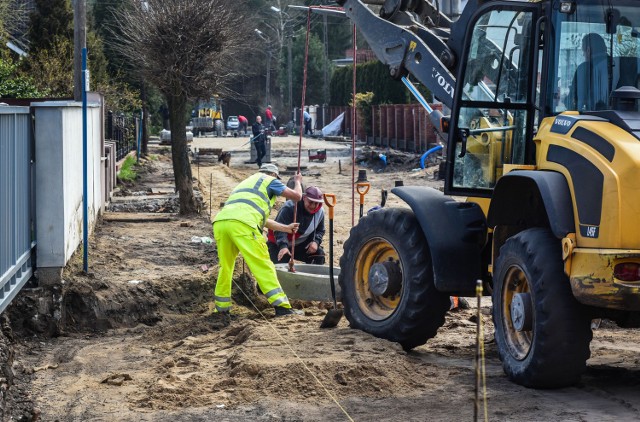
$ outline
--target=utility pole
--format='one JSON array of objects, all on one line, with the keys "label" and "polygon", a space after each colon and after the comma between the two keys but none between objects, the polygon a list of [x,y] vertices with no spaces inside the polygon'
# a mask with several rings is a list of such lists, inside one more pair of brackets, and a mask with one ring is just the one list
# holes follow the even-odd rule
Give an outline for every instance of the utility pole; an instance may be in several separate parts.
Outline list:
[{"label": "utility pole", "polygon": [[288,61],[287,65],[288,69],[288,106],[291,120],[295,120],[292,114],[293,110],[292,95],[292,37],[288,37]]},{"label": "utility pole", "polygon": [[[325,56],[323,68],[324,72],[323,101],[324,105],[328,104],[329,100],[329,93],[328,88],[329,90],[328,71],[328,34],[327,15],[323,13],[323,27],[324,25],[323,37]],[[322,123],[325,124],[325,122]]]},{"label": "utility pole", "polygon": [[267,62],[266,71],[265,86],[266,84],[265,91],[265,96],[266,106],[270,104],[270,84],[271,62],[271,57],[272,55],[271,46],[268,39],[265,36],[259,29],[255,28],[254,31],[261,39],[265,41],[266,47],[266,53]]},{"label": "utility pole", "polygon": [[82,52],[83,48],[86,48],[86,0],[74,0],[74,101],[82,101],[82,77],[84,76],[82,73]]},{"label": "utility pole", "polygon": [[266,105],[270,105],[270,95],[271,65],[271,59],[272,53],[270,47],[268,47],[267,52],[267,59],[266,80]]}]

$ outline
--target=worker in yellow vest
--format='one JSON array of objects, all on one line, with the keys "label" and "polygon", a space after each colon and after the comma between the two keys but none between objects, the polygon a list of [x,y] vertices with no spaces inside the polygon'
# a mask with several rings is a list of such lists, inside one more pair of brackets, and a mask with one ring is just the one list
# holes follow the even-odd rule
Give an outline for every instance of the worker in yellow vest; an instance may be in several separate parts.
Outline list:
[{"label": "worker in yellow vest", "polygon": [[273,164],[263,164],[258,172],[241,182],[233,191],[223,207],[213,220],[213,231],[217,246],[219,265],[219,271],[214,295],[216,312],[223,313],[229,312],[231,305],[231,284],[236,259],[239,252],[243,255],[246,263],[256,279],[258,286],[269,302],[275,309],[276,316],[293,315],[291,314],[303,315],[302,311],[292,309],[288,299],[278,280],[274,264],[270,260],[268,249],[263,233],[263,228],[290,233],[296,232],[300,223],[282,224],[268,218],[278,195],[297,202],[302,198],[302,177],[299,173],[294,176],[294,189],[287,187],[280,180],[278,167]]}]

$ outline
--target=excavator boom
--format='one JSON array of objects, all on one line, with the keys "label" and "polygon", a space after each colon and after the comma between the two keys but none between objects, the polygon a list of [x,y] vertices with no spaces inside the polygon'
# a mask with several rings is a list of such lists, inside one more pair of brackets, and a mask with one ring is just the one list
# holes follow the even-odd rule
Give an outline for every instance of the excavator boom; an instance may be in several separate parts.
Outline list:
[{"label": "excavator boom", "polygon": [[452,108],[455,86],[455,56],[446,43],[448,36],[447,28],[451,25],[451,21],[443,15],[429,7],[429,3],[422,1],[386,1],[378,17],[362,0],[338,0],[344,8],[347,17],[355,23],[380,61],[389,66],[391,76],[398,80],[409,73],[428,88],[438,100],[448,107]]}]

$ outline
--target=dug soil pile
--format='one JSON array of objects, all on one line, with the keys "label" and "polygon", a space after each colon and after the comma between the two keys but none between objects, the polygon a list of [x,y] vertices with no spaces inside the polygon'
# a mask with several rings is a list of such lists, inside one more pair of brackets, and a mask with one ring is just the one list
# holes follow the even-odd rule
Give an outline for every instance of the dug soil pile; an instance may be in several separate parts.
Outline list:
[{"label": "dug soil pile", "polygon": [[[42,309],[42,288],[26,289],[8,312],[13,331],[14,354],[9,402],[10,417],[16,420],[71,421],[211,421],[426,421],[471,420],[474,411],[475,308],[449,313],[436,338],[408,353],[398,345],[350,328],[344,318],[336,329],[318,329],[330,303],[292,301],[295,307],[304,309],[306,316],[276,318],[263,297],[255,294],[255,284],[239,259],[236,267],[233,316],[229,323],[211,313],[217,263],[208,212],[214,214],[236,184],[256,169],[232,159],[230,168],[215,163],[201,164],[197,170],[204,211],[201,216],[185,218],[173,215],[169,150],[154,149],[156,159],[144,162],[140,182],[128,187],[126,205],[144,213],[128,219],[118,212],[105,215],[90,242],[90,275],[81,272],[81,254],[74,258],[63,274],[64,284],[52,293],[51,309]],[[529,390],[509,382],[504,375],[492,339],[489,298],[483,298],[481,309],[484,321],[488,417],[492,420],[566,421],[619,421],[640,419],[640,331],[617,329],[606,322],[595,332],[588,372],[579,386],[555,391]],[[358,220],[358,203],[352,212],[351,168],[345,158],[333,158],[324,163],[309,163],[305,181],[337,195],[336,222],[336,265],[353,219]],[[391,189],[396,181],[439,187],[431,172],[402,170],[368,174],[373,190],[367,195],[365,210],[380,204],[380,189]],[[390,194],[386,206],[404,206]],[[146,207],[155,200],[154,210]],[[289,162],[279,158],[281,167]]]}]

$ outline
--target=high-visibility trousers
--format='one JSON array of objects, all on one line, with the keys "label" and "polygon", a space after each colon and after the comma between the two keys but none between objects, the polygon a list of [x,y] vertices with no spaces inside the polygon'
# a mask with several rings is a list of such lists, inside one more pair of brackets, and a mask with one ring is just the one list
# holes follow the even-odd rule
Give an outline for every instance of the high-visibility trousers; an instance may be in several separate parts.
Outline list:
[{"label": "high-visibility trousers", "polygon": [[243,256],[245,261],[256,280],[260,289],[272,306],[291,307],[287,297],[279,283],[274,265],[270,259],[266,242],[261,234],[247,225],[237,220],[221,220],[213,223],[213,230],[218,252],[219,270],[215,291],[215,304],[217,312],[224,312],[229,311],[231,304],[231,291],[235,260],[240,252]]}]

